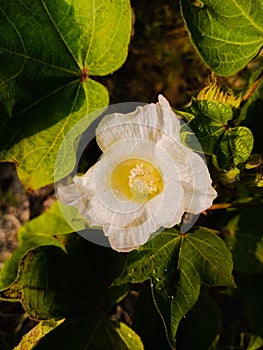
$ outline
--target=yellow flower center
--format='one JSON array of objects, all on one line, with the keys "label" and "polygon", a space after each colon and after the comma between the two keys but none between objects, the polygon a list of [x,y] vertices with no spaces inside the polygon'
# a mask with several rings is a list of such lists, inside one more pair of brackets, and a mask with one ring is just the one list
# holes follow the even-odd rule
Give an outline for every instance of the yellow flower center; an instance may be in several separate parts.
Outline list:
[{"label": "yellow flower center", "polygon": [[122,162],[115,167],[111,175],[111,188],[119,193],[123,195],[130,200],[138,202],[149,200],[163,191],[163,184],[162,177],[158,169],[149,162],[145,160],[136,158],[131,158],[133,159],[128,159]]}]

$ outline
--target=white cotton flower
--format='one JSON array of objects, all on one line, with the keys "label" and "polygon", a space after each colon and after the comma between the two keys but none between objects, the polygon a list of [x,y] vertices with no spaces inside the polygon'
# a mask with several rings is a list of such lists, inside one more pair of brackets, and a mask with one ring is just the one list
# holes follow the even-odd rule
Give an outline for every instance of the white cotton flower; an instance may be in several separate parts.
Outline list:
[{"label": "white cotton flower", "polygon": [[179,119],[172,110],[167,100],[160,95],[158,104],[148,104],[142,107],[138,107],[134,112],[127,114],[114,113],[103,118],[96,131],[96,140],[103,153],[99,161],[82,176],[75,176],[72,184],[58,188],[58,197],[65,204],[76,207],[91,227],[101,227],[108,238],[112,248],[118,251],[131,251],[148,241],[151,235],[163,227],[168,228],[180,223],[184,212],[198,214],[211,206],[212,202],[217,195],[211,184],[211,179],[206,165],[202,157],[183,145],[180,139],[180,130],[181,124]]}]

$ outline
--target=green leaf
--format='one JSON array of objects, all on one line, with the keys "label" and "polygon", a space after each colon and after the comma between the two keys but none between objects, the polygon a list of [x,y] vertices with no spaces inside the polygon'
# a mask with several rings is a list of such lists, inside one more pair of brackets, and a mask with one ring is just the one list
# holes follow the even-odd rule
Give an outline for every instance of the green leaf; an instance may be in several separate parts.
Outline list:
[{"label": "green leaf", "polygon": [[54,318],[61,319],[68,313],[70,297],[65,292],[64,287],[67,280],[67,272],[68,264],[65,252],[62,249],[55,246],[42,246],[30,251],[24,256],[20,262],[19,266],[17,279],[7,289],[0,291],[0,297],[8,300],[21,301],[24,308],[32,318],[42,320]]},{"label": "green leaf", "polygon": [[181,0],[181,10],[193,42],[195,46],[206,63],[219,75],[232,75],[241,69],[251,60],[255,57],[262,47],[263,41],[263,0],[248,1],[242,0],[230,0],[226,2],[222,1],[206,0],[197,1]]},{"label": "green leaf", "polygon": [[235,271],[236,270],[249,273],[259,273],[263,271],[262,246],[263,235],[262,230],[262,207],[249,207],[245,208],[238,208],[238,210],[231,210],[230,213],[232,217],[224,228],[223,231],[226,244],[232,252]]},{"label": "green leaf", "polygon": [[7,300],[21,301],[26,312],[33,318],[41,320],[55,318],[71,317],[95,311],[99,309],[110,310],[117,301],[126,294],[128,289],[125,285],[120,288],[109,288],[113,279],[119,275],[123,268],[125,256],[110,249],[92,244],[76,234],[66,234],[56,236],[63,246],[63,249],[59,247],[50,245],[41,246],[29,251],[24,255],[19,264],[17,278],[9,287],[0,292],[0,298]]},{"label": "green leaf", "polygon": [[[25,187],[35,189],[52,182],[56,155],[63,138],[78,121],[93,111],[100,109],[108,104],[108,94],[106,88],[89,77],[95,75],[104,75],[112,72],[120,67],[126,59],[131,27],[131,13],[129,0],[103,0],[98,3],[92,0],[42,0],[18,2],[14,0],[8,1],[0,0],[0,128],[0,159],[15,162],[18,166],[18,174]],[[96,114],[86,118],[86,129],[96,116]]]},{"label": "green leaf", "polygon": [[241,126],[232,127],[228,125],[233,121],[234,115],[234,109],[229,105],[212,101],[200,101],[193,98],[191,106],[186,111],[191,112],[194,117],[185,127],[182,127],[182,139],[189,147],[193,147],[197,143],[192,141],[192,133],[189,132],[189,126],[199,141],[205,154],[208,154],[213,156],[215,164],[221,168],[228,169],[236,166],[241,163],[245,162],[249,157],[253,148],[253,134],[248,128]]},{"label": "green leaf", "polygon": [[32,329],[27,333],[24,335],[18,346],[15,347],[14,350],[32,350],[39,340],[60,324],[63,320],[61,321],[50,320],[46,321],[43,321],[38,324]]},{"label": "green leaf", "polygon": [[93,314],[80,318],[66,321],[43,338],[34,348],[36,350],[57,349],[70,350],[74,349],[79,350],[100,350],[104,349],[111,350],[143,350],[144,348],[142,343],[138,335],[133,330],[123,323],[119,322],[112,322],[104,316],[96,315],[91,315]]},{"label": "green leaf", "polygon": [[137,283],[150,279],[154,300],[157,308],[164,322],[170,344],[174,346],[174,340],[178,325],[183,316],[193,307],[199,296],[201,283],[213,286],[233,286],[234,282],[231,274],[232,268],[232,262],[231,255],[224,242],[211,231],[204,228],[199,228],[194,233],[180,234],[176,231],[165,231],[136,251],[128,255],[127,263],[121,277],[115,280],[114,284],[119,285],[123,283]]},{"label": "green leaf", "polygon": [[263,337],[258,336],[254,335],[252,335],[250,339],[250,340],[247,350],[258,350],[262,349],[263,345]]},{"label": "green leaf", "polygon": [[70,350],[74,349],[79,350],[113,349],[128,350],[143,350],[144,348],[139,336],[130,328],[123,323],[117,322],[113,322],[106,318],[98,315],[89,315],[78,319],[55,321],[54,320],[42,321],[23,337],[20,343],[14,350],[24,350],[57,349]]},{"label": "green leaf", "polygon": [[260,240],[257,244],[257,246],[255,254],[256,257],[261,263],[263,267],[263,234],[261,240],[261,242]]},{"label": "green leaf", "polygon": [[64,234],[71,233],[72,229],[65,220],[60,210],[57,201],[47,212],[28,222],[18,231],[19,246],[18,247],[4,264],[1,270],[0,279],[0,288],[5,288],[15,280],[17,274],[19,261],[28,251],[39,246],[50,245],[58,246],[64,250],[64,245],[54,236],[58,234]]}]

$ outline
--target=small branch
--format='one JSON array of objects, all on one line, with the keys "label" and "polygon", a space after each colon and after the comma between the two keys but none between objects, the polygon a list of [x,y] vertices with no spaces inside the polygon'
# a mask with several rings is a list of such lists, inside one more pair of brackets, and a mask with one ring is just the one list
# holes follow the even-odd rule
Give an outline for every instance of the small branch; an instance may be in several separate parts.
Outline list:
[{"label": "small branch", "polygon": [[209,211],[214,210],[226,209],[230,207],[231,207],[231,203],[219,203],[217,204],[213,204],[210,208],[206,209]]},{"label": "small branch", "polygon": [[243,97],[242,102],[242,106],[246,103],[251,96],[257,88],[260,83],[263,79],[263,69],[259,76],[252,84],[248,89]]}]

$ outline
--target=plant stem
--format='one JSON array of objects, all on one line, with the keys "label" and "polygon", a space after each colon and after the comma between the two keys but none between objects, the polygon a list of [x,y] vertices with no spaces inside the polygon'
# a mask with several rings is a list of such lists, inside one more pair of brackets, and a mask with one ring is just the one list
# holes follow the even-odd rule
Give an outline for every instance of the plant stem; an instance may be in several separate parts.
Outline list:
[{"label": "plant stem", "polygon": [[252,84],[248,89],[243,97],[241,104],[242,107],[248,100],[257,88],[260,83],[263,79],[263,69],[262,71],[258,77]]}]

